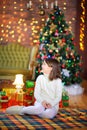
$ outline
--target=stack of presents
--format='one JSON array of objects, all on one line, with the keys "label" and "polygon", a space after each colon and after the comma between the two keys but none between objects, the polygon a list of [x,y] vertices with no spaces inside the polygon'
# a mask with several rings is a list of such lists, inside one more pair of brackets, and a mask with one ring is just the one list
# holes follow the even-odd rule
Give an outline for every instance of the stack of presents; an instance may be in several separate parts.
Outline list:
[{"label": "stack of presents", "polygon": [[4,108],[8,107],[8,100],[9,102],[8,96],[7,96],[5,91],[0,91],[0,108]]},{"label": "stack of presents", "polygon": [[[10,89],[6,90],[8,89],[4,90],[6,89],[2,89],[2,91],[0,91],[0,108],[7,108],[8,106],[17,105],[26,105],[24,106],[32,105],[34,102],[34,95],[33,97],[34,90],[35,82],[31,81],[27,80],[29,81],[26,81],[25,86],[23,90],[23,93],[19,94],[16,94],[16,93],[12,96],[11,97],[9,96],[7,91],[11,91]],[[63,90],[62,96],[62,100],[61,100],[59,105],[60,107],[61,108],[70,106],[69,105],[69,97],[68,93],[64,88]]]}]

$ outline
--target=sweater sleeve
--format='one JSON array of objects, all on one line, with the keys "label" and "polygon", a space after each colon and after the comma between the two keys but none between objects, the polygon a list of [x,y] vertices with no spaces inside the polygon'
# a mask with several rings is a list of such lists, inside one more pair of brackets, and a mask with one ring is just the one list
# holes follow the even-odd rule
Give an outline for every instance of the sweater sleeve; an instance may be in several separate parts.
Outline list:
[{"label": "sweater sleeve", "polygon": [[56,91],[55,98],[52,102],[51,105],[54,106],[58,104],[59,104],[60,100],[61,102],[62,96],[63,84],[61,80],[62,79],[59,79],[57,85]]},{"label": "sweater sleeve", "polygon": [[39,102],[42,102],[43,100],[41,97],[41,81],[40,83],[41,79],[41,75],[40,77],[39,75],[36,81],[35,87],[34,94],[35,99]]}]

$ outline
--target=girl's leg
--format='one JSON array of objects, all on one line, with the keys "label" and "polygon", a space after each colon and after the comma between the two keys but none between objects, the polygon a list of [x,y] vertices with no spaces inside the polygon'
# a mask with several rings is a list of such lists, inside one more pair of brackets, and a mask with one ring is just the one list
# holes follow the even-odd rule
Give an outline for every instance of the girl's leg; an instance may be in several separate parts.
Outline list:
[{"label": "girl's leg", "polygon": [[52,119],[53,118],[55,117],[58,111],[53,107],[54,108],[48,109],[47,109],[40,114],[39,113],[39,117]]},{"label": "girl's leg", "polygon": [[25,106],[14,105],[16,106],[11,106],[6,109],[6,113],[14,115],[12,114],[20,114],[20,112],[23,108]]},{"label": "girl's leg", "polygon": [[33,106],[24,107],[22,108],[20,113],[23,114],[36,115],[37,115],[43,112],[44,111],[44,107],[39,103],[37,103]]}]

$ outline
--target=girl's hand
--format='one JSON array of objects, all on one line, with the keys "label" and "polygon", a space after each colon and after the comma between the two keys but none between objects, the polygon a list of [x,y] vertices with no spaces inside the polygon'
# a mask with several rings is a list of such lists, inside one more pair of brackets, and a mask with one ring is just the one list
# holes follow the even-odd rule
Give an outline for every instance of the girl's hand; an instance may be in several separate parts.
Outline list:
[{"label": "girl's hand", "polygon": [[49,103],[47,103],[47,108],[52,108],[52,105]]},{"label": "girl's hand", "polygon": [[42,104],[45,108],[51,108],[52,107],[51,104],[45,101],[43,101]]},{"label": "girl's hand", "polygon": [[46,101],[42,101],[43,108],[44,106],[46,109],[47,103]]}]

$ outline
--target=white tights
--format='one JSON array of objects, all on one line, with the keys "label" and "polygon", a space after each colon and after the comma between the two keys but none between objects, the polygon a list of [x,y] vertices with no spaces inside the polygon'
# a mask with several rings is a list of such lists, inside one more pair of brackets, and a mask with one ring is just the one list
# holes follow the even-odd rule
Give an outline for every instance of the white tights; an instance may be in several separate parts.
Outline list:
[{"label": "white tights", "polygon": [[21,110],[21,114],[25,114],[34,115],[38,115],[39,117],[48,118],[52,119],[52,118],[56,116],[57,112],[57,110],[53,107],[49,109],[45,109],[40,103],[36,102],[35,102],[34,106],[23,107]]}]

